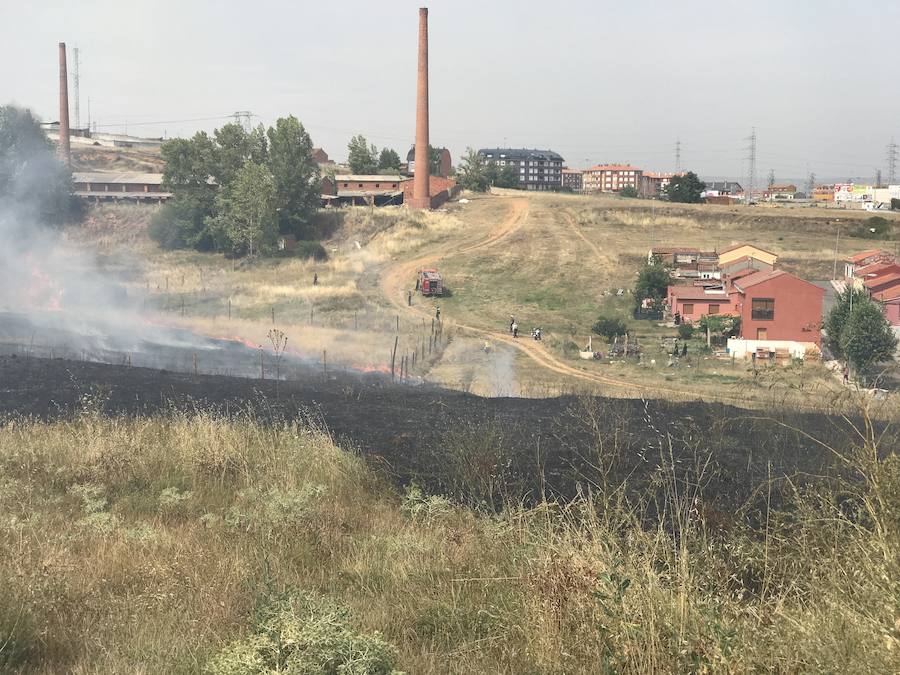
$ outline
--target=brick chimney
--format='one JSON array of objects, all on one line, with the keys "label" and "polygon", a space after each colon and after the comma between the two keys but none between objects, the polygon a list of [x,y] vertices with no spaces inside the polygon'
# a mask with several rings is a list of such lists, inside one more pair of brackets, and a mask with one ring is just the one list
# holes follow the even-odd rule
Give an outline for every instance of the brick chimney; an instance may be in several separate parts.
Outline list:
[{"label": "brick chimney", "polygon": [[419,8],[419,15],[417,93],[416,116],[415,165],[413,191],[413,197],[410,202],[410,207],[414,209],[429,209],[431,205],[430,194],[430,168],[428,148],[429,144],[428,74],[428,8]]},{"label": "brick chimney", "polygon": [[66,46],[64,42],[59,42],[59,104],[60,108],[59,117],[59,152],[67,167],[71,167],[71,155],[67,77]]}]

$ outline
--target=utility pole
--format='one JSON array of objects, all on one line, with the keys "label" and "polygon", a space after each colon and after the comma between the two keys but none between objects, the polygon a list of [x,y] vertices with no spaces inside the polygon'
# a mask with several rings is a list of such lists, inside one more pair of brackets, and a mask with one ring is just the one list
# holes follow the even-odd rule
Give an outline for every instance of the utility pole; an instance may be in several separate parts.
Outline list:
[{"label": "utility pole", "polygon": [[814,172],[808,172],[807,183],[806,187],[807,189],[807,199],[813,199],[813,195],[815,190],[815,184],[816,176]]},{"label": "utility pole", "polygon": [[896,181],[896,169],[898,158],[898,145],[893,137],[887,147],[888,182],[893,185]]},{"label": "utility pole", "polygon": [[675,162],[676,172],[680,172],[681,168],[681,145],[680,138],[677,137],[675,147]]},{"label": "utility pole", "polygon": [[881,169],[876,169],[875,180],[875,188],[881,188],[882,186],[882,173]]},{"label": "utility pole", "polygon": [[748,161],[749,166],[748,185],[746,193],[746,201],[749,205],[753,200],[753,194],[755,186],[756,160],[756,147],[757,137],[755,127],[752,127],[751,135],[745,140],[749,140],[748,155],[745,159]]},{"label": "utility pole", "polygon": [[80,82],[79,63],[80,65],[79,51],[79,47],[73,47],[73,52],[74,68],[73,75],[74,97],[74,107],[75,129],[81,129],[80,110]]}]

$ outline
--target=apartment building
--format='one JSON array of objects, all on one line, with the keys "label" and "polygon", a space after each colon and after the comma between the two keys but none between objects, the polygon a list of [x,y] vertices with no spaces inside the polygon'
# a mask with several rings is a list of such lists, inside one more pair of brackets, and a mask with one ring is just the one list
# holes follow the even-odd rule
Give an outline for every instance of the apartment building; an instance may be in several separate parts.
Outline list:
[{"label": "apartment building", "polygon": [[615,193],[629,186],[639,192],[641,186],[643,171],[636,167],[628,165],[607,164],[609,165],[598,165],[585,170],[583,177],[583,189],[585,193],[598,192]]},{"label": "apartment building", "polygon": [[493,162],[502,167],[512,166],[517,170],[519,178],[518,183],[521,189],[541,191],[559,190],[562,186],[562,168],[564,160],[559,154],[553,151],[522,148],[488,148],[477,151],[487,162]]}]

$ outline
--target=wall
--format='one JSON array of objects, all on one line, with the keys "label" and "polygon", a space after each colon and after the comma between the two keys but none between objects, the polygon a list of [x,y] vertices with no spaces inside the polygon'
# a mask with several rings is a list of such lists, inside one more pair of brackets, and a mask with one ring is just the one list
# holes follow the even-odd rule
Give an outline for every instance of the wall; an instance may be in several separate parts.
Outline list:
[{"label": "wall", "polygon": [[[782,275],[772,279],[752,286],[738,296],[742,321],[741,332],[744,339],[756,339],[758,328],[765,328],[767,332],[766,340],[789,340],[819,344],[821,339],[820,330],[822,318],[823,289],[791,275]],[[771,298],[775,299],[774,316],[772,320],[752,319],[752,302],[753,298]]]},{"label": "wall", "polygon": [[793,358],[804,358],[807,352],[817,352],[818,348],[816,344],[809,342],[770,340],[761,341],[729,338],[727,344],[728,353],[738,358],[752,358],[751,355],[761,348],[771,351],[783,350],[787,349]]}]

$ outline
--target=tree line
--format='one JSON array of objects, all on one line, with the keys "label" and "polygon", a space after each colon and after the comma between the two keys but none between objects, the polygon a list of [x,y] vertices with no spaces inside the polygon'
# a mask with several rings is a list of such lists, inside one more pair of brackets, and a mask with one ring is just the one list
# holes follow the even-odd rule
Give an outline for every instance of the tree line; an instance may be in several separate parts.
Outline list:
[{"label": "tree line", "polygon": [[[360,134],[352,137],[348,145],[348,163],[351,173],[359,175],[397,174],[401,168],[401,158],[395,149],[385,147],[379,151],[377,147]],[[428,145],[430,173],[437,176],[441,171],[441,149]]]},{"label": "tree line", "polygon": [[189,139],[173,139],[162,144],[161,153],[164,160],[163,188],[173,193],[173,197],[154,215],[149,230],[150,236],[165,248],[195,248],[199,250],[219,250],[239,255],[263,253],[274,249],[279,235],[292,235],[299,240],[315,238],[317,234],[314,217],[320,202],[320,171],[312,156],[312,142],[308,133],[295,116],[277,119],[275,125],[266,129],[261,125],[249,131],[237,123],[229,123],[209,134],[200,131]]}]

